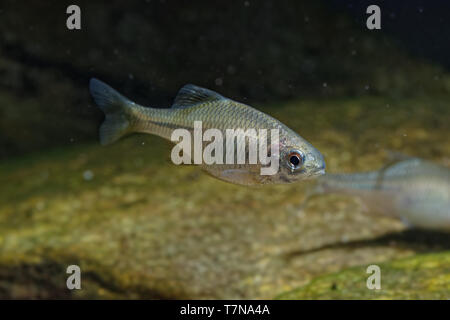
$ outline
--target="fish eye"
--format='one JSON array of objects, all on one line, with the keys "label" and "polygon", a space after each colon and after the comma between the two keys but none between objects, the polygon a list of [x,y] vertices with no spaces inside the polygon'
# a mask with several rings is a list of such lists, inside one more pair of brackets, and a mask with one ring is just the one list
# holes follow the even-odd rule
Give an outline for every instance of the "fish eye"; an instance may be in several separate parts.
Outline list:
[{"label": "fish eye", "polygon": [[287,156],[287,160],[289,167],[293,170],[301,168],[303,166],[305,158],[304,154],[302,152],[298,150],[291,150]]}]

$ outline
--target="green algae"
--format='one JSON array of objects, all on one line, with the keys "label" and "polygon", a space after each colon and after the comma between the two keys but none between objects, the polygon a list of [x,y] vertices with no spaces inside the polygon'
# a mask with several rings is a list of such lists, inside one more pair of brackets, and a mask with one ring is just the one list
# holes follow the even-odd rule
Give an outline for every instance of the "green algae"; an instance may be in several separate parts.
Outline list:
[{"label": "green algae", "polygon": [[440,253],[418,255],[408,258],[380,264],[381,276],[381,289],[368,289],[366,285],[367,278],[371,275],[366,273],[366,266],[353,267],[333,274],[318,277],[306,285],[290,292],[279,295],[277,299],[288,299],[286,300],[305,299],[441,299],[445,300],[450,298],[450,251]]},{"label": "green algae", "polygon": [[[0,294],[2,298],[229,298],[270,298],[315,282],[326,284],[318,297],[370,298],[364,290],[352,290],[351,282],[363,287],[366,265],[374,263],[387,265],[383,282],[387,288],[394,288],[394,282],[412,275],[423,285],[385,293],[372,293],[374,298],[442,298],[447,287],[449,235],[406,230],[400,222],[388,218],[371,216],[363,212],[361,206],[351,198],[333,195],[314,197],[305,206],[304,199],[313,183],[247,188],[226,183],[210,177],[194,166],[175,166],[170,161],[170,145],[158,137],[135,135],[105,148],[95,143],[57,149],[0,162]],[[324,153],[329,172],[349,172],[378,168],[385,160],[384,150],[391,149],[446,163],[450,141],[443,139],[447,131],[448,108],[445,98],[396,100],[369,97],[362,99],[325,100],[283,103],[262,108],[297,131]],[[82,271],[82,291],[68,291],[65,287],[66,267],[71,264],[79,264]],[[427,262],[411,271],[408,265],[390,261],[401,259],[421,259],[422,254],[430,253]],[[343,272],[342,285],[326,287],[328,274]],[[442,258],[443,264],[433,268],[434,278],[423,268],[433,261],[433,257]]]}]

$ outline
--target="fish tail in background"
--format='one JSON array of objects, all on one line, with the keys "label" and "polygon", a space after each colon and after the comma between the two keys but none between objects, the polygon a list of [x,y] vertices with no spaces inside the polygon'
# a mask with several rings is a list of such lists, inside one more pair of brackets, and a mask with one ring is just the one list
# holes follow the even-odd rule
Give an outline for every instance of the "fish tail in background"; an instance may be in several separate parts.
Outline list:
[{"label": "fish tail in background", "polygon": [[105,115],[105,119],[100,128],[100,143],[103,145],[111,144],[127,134],[133,132],[133,108],[137,105],[125,97],[109,86],[98,79],[92,78],[89,85],[91,94],[97,104],[104,113]]}]

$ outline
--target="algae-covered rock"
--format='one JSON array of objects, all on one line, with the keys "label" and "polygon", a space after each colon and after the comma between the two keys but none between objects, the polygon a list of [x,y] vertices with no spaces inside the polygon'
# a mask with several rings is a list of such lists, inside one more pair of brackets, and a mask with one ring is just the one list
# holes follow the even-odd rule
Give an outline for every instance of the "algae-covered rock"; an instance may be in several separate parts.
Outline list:
[{"label": "algae-covered rock", "polygon": [[355,267],[332,274],[318,277],[306,285],[290,292],[282,294],[277,298],[282,299],[402,299],[450,299],[450,251],[442,253],[434,254],[425,254],[381,264],[379,265],[381,278],[380,279],[381,289],[368,289],[366,281],[373,273],[373,271],[366,273],[366,266]]},{"label": "algae-covered rock", "polygon": [[[401,222],[385,217],[376,217],[364,212],[359,203],[352,198],[334,195],[312,197],[308,202],[304,201],[313,183],[304,182],[296,184],[250,188],[229,184],[210,177],[194,166],[176,166],[170,162],[171,146],[160,138],[148,135],[134,135],[105,148],[96,143],[57,149],[0,163],[0,298],[270,298],[303,286],[325,275],[356,267],[344,273],[345,281],[353,281],[364,287],[365,267],[370,264],[387,265],[382,282],[383,291],[392,288],[394,282],[415,277],[420,287],[397,286],[404,291],[382,293],[400,298],[414,297],[423,290],[423,298],[441,298],[440,292],[448,288],[448,257],[444,252],[450,250],[450,235],[405,229]],[[324,154],[329,172],[351,172],[377,168],[385,162],[383,150],[394,149],[441,162],[450,146],[450,141],[441,140],[447,131],[448,110],[446,100],[435,97],[433,101],[417,99],[403,100],[388,100],[377,98],[291,102],[261,109],[278,118],[314,144]],[[81,267],[81,290],[67,290],[67,267],[73,263]],[[417,254],[436,253],[419,259],[434,259],[447,263],[431,268],[429,260],[412,270],[407,263],[388,262],[404,258],[415,259]],[[353,297],[344,282],[336,291],[349,298],[362,297],[357,288]],[[440,110],[440,118],[434,117],[435,110]]]}]

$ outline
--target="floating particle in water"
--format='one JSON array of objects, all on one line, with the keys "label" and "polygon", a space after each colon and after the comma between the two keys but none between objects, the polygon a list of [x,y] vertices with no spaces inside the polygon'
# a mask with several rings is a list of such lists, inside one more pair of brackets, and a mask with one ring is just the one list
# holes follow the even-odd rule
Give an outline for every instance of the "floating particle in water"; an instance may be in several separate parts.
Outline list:
[{"label": "floating particle in water", "polygon": [[218,78],[215,80],[215,84],[218,86],[222,86],[223,82],[223,79],[222,78]]},{"label": "floating particle in water", "polygon": [[301,219],[306,217],[306,216],[305,212],[303,208],[300,208],[300,210],[297,210],[296,213],[296,217]]},{"label": "floating particle in water", "polygon": [[325,81],[322,85],[324,88],[328,86],[326,82]]},{"label": "floating particle in water", "polygon": [[43,171],[42,173],[41,171],[40,178],[43,180],[47,180],[49,177],[49,172],[47,171]]},{"label": "floating particle in water", "polygon": [[39,201],[36,205],[35,207],[37,211],[42,211],[45,207],[45,202],[41,201]]},{"label": "floating particle in water", "polygon": [[365,85],[364,89],[365,87],[365,90],[369,90],[370,88],[370,86],[369,85]]},{"label": "floating particle in water", "polygon": [[144,160],[141,158],[136,158],[134,161],[134,163],[136,167],[140,167],[144,164]]},{"label": "floating particle in water", "polygon": [[134,75],[130,73],[129,76],[128,74],[129,79],[133,80],[134,79]]},{"label": "floating particle in water", "polygon": [[87,181],[89,181],[93,179],[94,175],[92,171],[90,170],[85,170],[83,173],[83,179]]},{"label": "floating particle in water", "polygon": [[230,74],[234,74],[236,72],[236,68],[232,65],[229,65],[227,68],[227,72]]},{"label": "floating particle in water", "polygon": [[250,6],[250,2],[249,1],[245,1],[244,4],[245,7],[249,7]]}]

